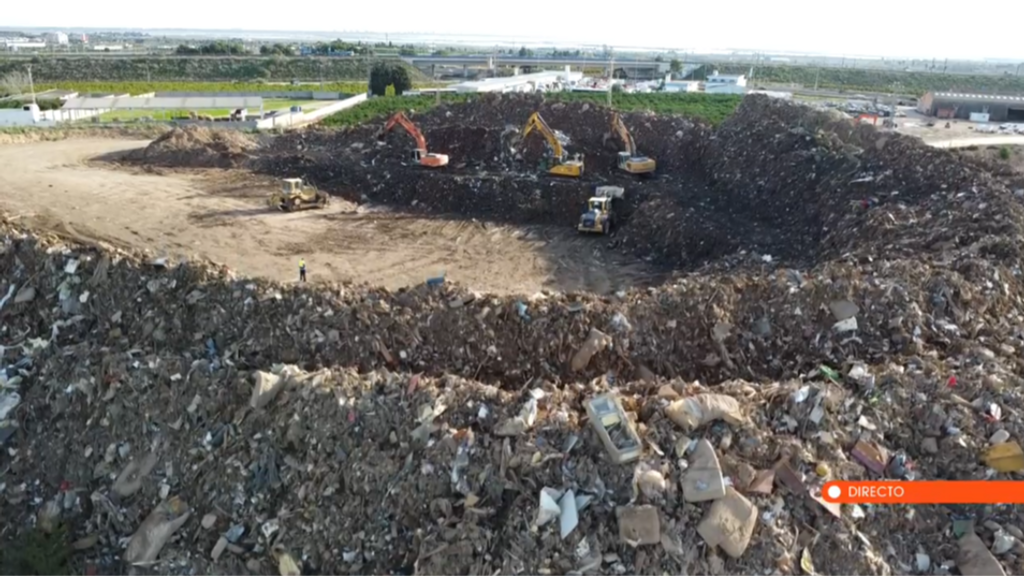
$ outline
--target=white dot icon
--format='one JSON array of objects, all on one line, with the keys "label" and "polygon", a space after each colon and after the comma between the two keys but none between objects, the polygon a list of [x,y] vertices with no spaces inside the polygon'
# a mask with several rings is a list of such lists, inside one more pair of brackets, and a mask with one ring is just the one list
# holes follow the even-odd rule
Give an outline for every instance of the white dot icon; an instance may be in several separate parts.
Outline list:
[{"label": "white dot icon", "polygon": [[841,487],[833,485],[829,487],[827,491],[828,495],[832,499],[838,499],[841,495]]}]

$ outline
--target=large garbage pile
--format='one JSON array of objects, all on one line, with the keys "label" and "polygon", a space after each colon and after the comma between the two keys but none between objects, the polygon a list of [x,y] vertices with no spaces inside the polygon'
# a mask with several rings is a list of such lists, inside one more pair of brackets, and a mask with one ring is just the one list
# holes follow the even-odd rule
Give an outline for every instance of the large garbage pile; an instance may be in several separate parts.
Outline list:
[{"label": "large garbage pile", "polygon": [[[620,184],[627,188],[627,198],[619,208],[618,244],[645,258],[656,258],[676,267],[694,268],[746,250],[798,265],[807,265],[843,254],[894,251],[904,255],[954,244],[974,244],[979,251],[1013,252],[1017,243],[1003,241],[1019,235],[1020,208],[984,170],[911,138],[856,125],[825,112],[760,95],[747,97],[734,116],[716,129],[680,118],[637,113],[624,115],[642,151],[658,160],[660,178],[639,181],[614,170],[615,152],[622,146],[610,131],[610,113],[601,106],[544,102],[540,97],[489,96],[464,104],[443,106],[413,117],[425,133],[433,151],[452,153],[452,167],[440,172],[421,169],[410,160],[411,137],[392,133],[381,142],[375,137],[381,126],[365,126],[341,132],[301,132],[280,137],[255,165],[276,175],[301,174],[352,200],[384,202],[407,209],[451,213],[515,223],[573,225],[596,184]],[[568,151],[584,153],[588,172],[580,182],[546,177],[537,167],[545,145],[540,135],[519,142],[516,135],[531,112],[540,110],[550,125],[569,137]]]},{"label": "large garbage pile", "polygon": [[231,168],[243,166],[253,158],[253,154],[259,147],[258,141],[250,135],[231,129],[217,130],[194,125],[176,128],[162,134],[146,147],[128,154],[123,160],[152,166],[194,168]]},{"label": "large garbage pile", "polygon": [[[977,256],[969,245],[912,261],[839,262],[804,271],[769,267],[766,274],[692,275],[676,286],[627,293],[614,298],[551,294],[523,300],[476,295],[455,286],[419,287],[394,293],[357,286],[299,289],[233,276],[229,270],[198,262],[174,262],[32,236],[4,219],[0,295],[3,349],[0,397],[0,481],[4,572],[122,573],[130,567],[148,573],[762,573],[1013,573],[1022,570],[1024,515],[1015,507],[832,506],[819,497],[824,480],[877,478],[950,479],[1018,478],[1024,469],[1018,446],[1024,432],[1020,351],[1023,347],[1020,269]],[[616,465],[585,414],[587,401],[615,389],[641,440],[639,459]]]}]

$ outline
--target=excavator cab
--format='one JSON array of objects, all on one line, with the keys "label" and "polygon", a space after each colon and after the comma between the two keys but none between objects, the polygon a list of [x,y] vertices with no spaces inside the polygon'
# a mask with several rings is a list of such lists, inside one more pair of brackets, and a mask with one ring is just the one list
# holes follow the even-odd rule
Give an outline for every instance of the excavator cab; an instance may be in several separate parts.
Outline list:
[{"label": "excavator cab", "polygon": [[572,159],[567,159],[567,154],[555,133],[542,118],[538,112],[534,112],[528,120],[520,136],[523,140],[535,129],[541,132],[547,143],[551,153],[553,165],[549,167],[544,165],[548,173],[552,175],[576,178],[581,177],[584,171],[584,164],[583,157],[579,154],[575,154]]},{"label": "excavator cab", "polygon": [[617,158],[617,168],[634,175],[648,176],[654,173],[656,169],[656,161],[650,158],[637,153],[636,146],[633,138],[618,114],[614,114],[612,120],[612,128],[614,132],[618,134],[626,150],[619,152]]}]

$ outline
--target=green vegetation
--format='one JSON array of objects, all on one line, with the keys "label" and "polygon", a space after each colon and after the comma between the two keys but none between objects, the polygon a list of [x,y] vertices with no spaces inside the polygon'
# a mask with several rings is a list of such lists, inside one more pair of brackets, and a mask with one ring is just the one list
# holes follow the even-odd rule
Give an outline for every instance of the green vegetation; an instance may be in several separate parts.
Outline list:
[{"label": "green vegetation", "polygon": [[[36,103],[41,111],[52,110],[61,108],[64,102],[54,99],[41,100],[37,99]],[[20,100],[0,100],[0,109],[21,109],[24,105],[32,103],[31,99],[24,100],[18,99]]]},{"label": "green vegetation", "polygon": [[381,61],[375,63],[371,69],[369,81],[370,93],[375,96],[383,96],[387,94],[389,86],[394,95],[400,95],[412,88],[412,81],[407,67],[394,62]]},{"label": "green vegetation", "polygon": [[[208,82],[241,82],[298,81],[309,82],[349,80],[364,80],[368,78],[371,59],[361,57],[341,58],[281,57],[277,56],[201,57],[180,56],[158,57],[106,57],[66,56],[64,57],[0,58],[0,77],[15,72],[23,72],[30,64],[36,83],[55,84],[90,82]],[[425,75],[396,60],[395,65],[406,67],[412,80],[426,80]]]},{"label": "green vegetation", "polygon": [[1006,146],[1000,147],[998,152],[1000,159],[1005,160],[1009,160],[1011,156],[1011,152],[1010,148]]},{"label": "green vegetation", "polygon": [[[930,91],[957,91],[975,93],[1024,93],[1024,77],[1007,75],[949,74],[923,72],[911,72],[856,68],[818,68],[807,66],[762,66],[755,69],[753,85],[774,84],[794,84],[813,89],[816,84],[820,89],[841,90],[847,92],[889,92],[894,91],[918,96]],[[698,68],[690,77],[703,80],[707,68],[718,69],[721,74],[747,74],[750,69],[750,65],[725,65]]]},{"label": "green vegetation", "polygon": [[[436,95],[418,95],[416,96],[390,97],[375,97],[357,105],[329,116],[320,123],[324,126],[341,127],[361,124],[390,115],[398,111],[406,111],[413,110],[419,112],[425,111],[433,107],[436,103]],[[470,97],[466,95],[456,94],[442,94],[442,102],[450,103],[467,101]]]},{"label": "green vegetation", "polygon": [[52,534],[48,534],[37,528],[25,532],[16,541],[0,544],[0,574],[45,575],[70,574],[68,560],[71,550],[67,542],[67,530],[62,524],[56,528]]},{"label": "green vegetation", "polygon": [[191,46],[183,44],[179,45],[175,51],[176,54],[184,56],[209,55],[246,55],[246,50],[243,44],[234,42],[219,41],[215,41],[195,46]]},{"label": "green vegetation", "polygon": [[[189,118],[189,112],[216,117],[224,117],[229,116],[235,111],[230,109],[197,109],[192,111],[186,110],[115,110],[98,115],[99,121],[133,121],[143,118],[151,118],[155,121],[168,121],[174,119]],[[310,111],[328,104],[330,101],[271,99],[265,99],[264,103],[263,112],[278,110],[287,110],[294,106],[300,106],[305,111]],[[94,117],[79,120],[79,122],[94,122]],[[248,109],[249,114],[260,112],[256,109]]]},{"label": "green vegetation", "polygon": [[[613,107],[623,111],[633,111],[646,110],[661,114],[687,116],[718,124],[732,114],[743,97],[738,95],[713,95],[694,93],[660,93],[638,94],[615,93],[613,97]],[[401,97],[379,97],[327,117],[321,125],[338,127],[356,125],[379,119],[400,110],[412,110],[422,112],[436,106],[437,98],[433,94]],[[581,101],[605,105],[608,95],[600,93],[550,93],[545,96],[550,100],[573,102]],[[443,94],[441,101],[447,103],[464,102],[480,96],[464,94]]]},{"label": "green vegetation", "polygon": [[[37,92],[51,89],[72,90],[84,94],[147,94],[153,92],[250,92],[255,93],[289,91],[321,91],[320,83],[293,85],[286,83],[273,84],[269,83],[191,82],[79,82],[68,82],[35,84]],[[323,91],[355,94],[366,92],[368,83],[364,82],[324,82]]]}]

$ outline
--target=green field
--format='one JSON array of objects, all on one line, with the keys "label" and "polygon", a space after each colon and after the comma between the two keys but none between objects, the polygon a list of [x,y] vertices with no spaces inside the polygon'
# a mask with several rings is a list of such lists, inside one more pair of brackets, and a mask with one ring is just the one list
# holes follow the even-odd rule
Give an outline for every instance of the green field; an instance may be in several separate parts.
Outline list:
[{"label": "green field", "polygon": [[[188,110],[122,110],[106,112],[98,116],[100,122],[115,121],[133,121],[146,117],[151,118],[155,121],[165,121],[189,116]],[[265,99],[263,110],[265,112],[290,109],[291,106],[301,106],[304,111],[309,111],[331,103],[331,101]],[[233,111],[228,109],[195,109],[197,114],[219,117],[229,116]],[[92,116],[79,122],[91,122],[95,121]],[[249,114],[258,112],[258,110],[250,109]]]},{"label": "green field", "polygon": [[[145,94],[153,92],[248,92],[252,93],[289,91],[321,91],[321,84],[307,84],[293,85],[286,83],[242,82],[73,82],[62,82],[58,83],[38,83],[35,88],[39,92],[52,89],[71,90],[84,94]],[[367,82],[324,82],[323,91],[356,94],[366,92]]]},{"label": "green field", "polygon": [[[366,57],[332,58],[249,56],[223,57],[92,57],[76,55],[26,58],[22,57],[0,57],[0,77],[12,72],[24,72],[30,64],[35,80],[41,83],[110,82],[137,82],[143,79],[149,82],[247,82],[276,81],[280,82],[303,81],[359,81],[368,78],[370,66],[374,60]],[[413,81],[429,79],[420,72],[410,67],[410,75]]]},{"label": "green field", "polygon": [[[895,92],[919,96],[930,91],[955,91],[973,93],[1024,93],[1024,77],[1009,75],[955,74],[850,68],[817,68],[809,66],[763,66],[756,68],[753,85],[775,84],[780,85],[800,85],[804,87],[853,92]],[[723,74],[749,74],[750,65],[724,65],[715,67]],[[704,66],[693,73],[693,78],[704,79]]]},{"label": "green field", "polygon": [[[637,111],[646,110],[661,114],[671,114],[698,118],[713,124],[718,124],[733,113],[743,97],[738,95],[716,95],[685,93],[664,93],[630,94],[613,94],[613,108],[624,111]],[[418,112],[428,110],[436,105],[436,97],[431,95],[373,98],[366,102],[327,117],[321,125],[340,127],[361,124],[386,116],[400,110],[414,110]],[[544,95],[547,100],[574,102],[581,101],[604,105],[607,101],[607,95],[598,93],[551,93]],[[441,101],[447,103],[463,102],[479,96],[464,94],[443,94]]]}]

